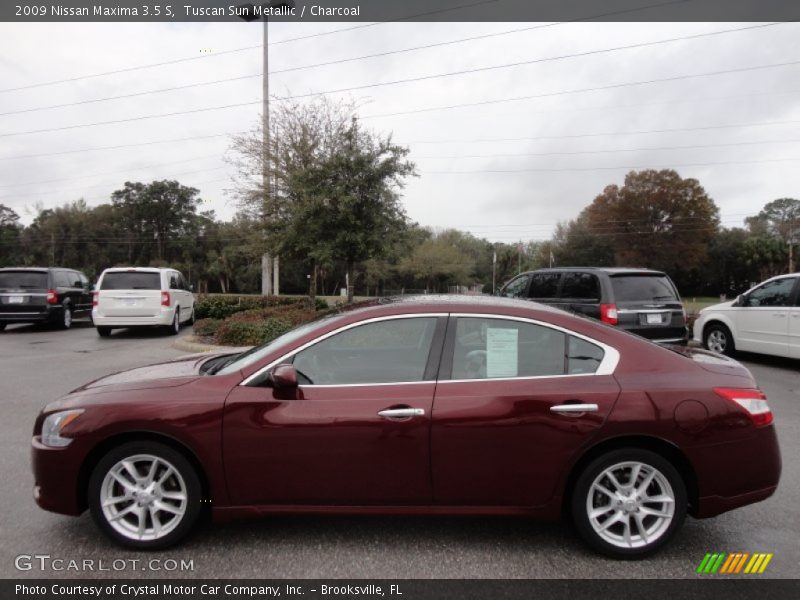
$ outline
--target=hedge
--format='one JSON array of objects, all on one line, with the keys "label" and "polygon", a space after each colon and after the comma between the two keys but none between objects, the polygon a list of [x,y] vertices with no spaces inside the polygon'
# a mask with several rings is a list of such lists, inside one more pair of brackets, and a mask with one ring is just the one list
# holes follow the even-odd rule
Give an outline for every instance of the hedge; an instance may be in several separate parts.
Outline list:
[{"label": "hedge", "polygon": [[[216,319],[224,319],[234,314],[245,311],[278,307],[295,307],[309,309],[309,299],[305,297],[275,296],[247,296],[225,295],[209,295],[199,297],[195,303],[195,316],[199,319],[211,318]],[[327,307],[327,303],[323,300],[317,298],[314,309],[319,310]]]},{"label": "hedge", "polygon": [[193,326],[193,330],[196,335],[203,336],[211,336],[215,335],[217,330],[224,320],[220,319],[205,318],[196,320]]},{"label": "hedge", "polygon": [[258,345],[267,342],[292,329],[293,325],[289,321],[273,318],[249,321],[229,319],[220,324],[215,335],[215,340],[218,344],[234,346]]}]

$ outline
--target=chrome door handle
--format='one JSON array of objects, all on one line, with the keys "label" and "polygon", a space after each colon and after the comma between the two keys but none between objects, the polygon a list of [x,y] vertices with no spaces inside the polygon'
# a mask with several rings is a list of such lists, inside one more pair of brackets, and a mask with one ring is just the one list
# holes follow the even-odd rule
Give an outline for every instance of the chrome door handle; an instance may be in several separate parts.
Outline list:
[{"label": "chrome door handle", "polygon": [[550,412],[561,413],[572,413],[593,412],[598,411],[598,404],[562,404],[560,405],[555,405],[550,407]]},{"label": "chrome door handle", "polygon": [[387,418],[404,418],[418,416],[424,416],[425,412],[423,408],[396,408],[394,409],[387,409],[379,411],[377,414],[382,417]]}]

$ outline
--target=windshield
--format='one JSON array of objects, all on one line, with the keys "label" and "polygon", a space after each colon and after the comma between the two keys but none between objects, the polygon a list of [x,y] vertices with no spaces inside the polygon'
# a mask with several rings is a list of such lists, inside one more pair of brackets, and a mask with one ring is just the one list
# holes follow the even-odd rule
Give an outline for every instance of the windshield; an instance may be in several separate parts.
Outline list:
[{"label": "windshield", "polygon": [[209,374],[215,374],[226,375],[250,366],[263,358],[278,348],[297,340],[316,329],[320,329],[329,324],[332,319],[339,315],[333,314],[329,314],[312,321],[301,325],[266,343],[255,347],[237,356],[230,362],[218,370],[209,371]]},{"label": "windshield", "polygon": [[23,289],[47,289],[47,274],[43,272],[21,271],[7,271],[5,272],[0,272],[0,288]]},{"label": "windshield", "polygon": [[668,301],[677,301],[678,297],[668,277],[664,275],[628,275],[624,276],[615,276],[611,278],[612,285],[616,302]]}]

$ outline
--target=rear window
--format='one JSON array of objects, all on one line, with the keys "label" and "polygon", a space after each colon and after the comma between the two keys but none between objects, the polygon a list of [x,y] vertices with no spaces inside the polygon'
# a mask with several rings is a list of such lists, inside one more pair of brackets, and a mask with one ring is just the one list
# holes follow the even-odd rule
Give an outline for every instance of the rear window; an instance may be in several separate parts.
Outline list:
[{"label": "rear window", "polygon": [[103,276],[100,289],[105,290],[139,289],[154,290],[160,290],[161,284],[160,273],[144,272],[110,272]]},{"label": "rear window", "polygon": [[662,301],[679,300],[669,278],[664,275],[627,275],[610,277],[616,302],[637,301]]},{"label": "rear window", "polygon": [[43,272],[19,271],[7,271],[5,272],[0,272],[0,288],[25,289],[47,289],[47,273]]}]

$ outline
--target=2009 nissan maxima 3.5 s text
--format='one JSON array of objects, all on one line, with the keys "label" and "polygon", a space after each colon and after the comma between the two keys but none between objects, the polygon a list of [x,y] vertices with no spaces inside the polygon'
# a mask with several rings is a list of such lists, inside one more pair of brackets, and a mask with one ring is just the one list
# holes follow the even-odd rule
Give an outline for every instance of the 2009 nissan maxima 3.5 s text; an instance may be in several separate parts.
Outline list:
[{"label": "2009 nissan maxima 3.5 s text", "polygon": [[702,519],[770,497],[779,483],[781,460],[771,411],[750,373],[734,360],[702,350],[662,347],[606,325],[540,305],[510,299],[442,296],[383,301],[322,318],[242,354],[193,357],[122,372],[89,383],[45,407],[35,423],[33,442],[34,496],[41,508],[73,516],[89,509],[99,526],[112,538],[132,548],[163,548],[184,538],[207,506],[217,519],[293,512],[313,513],[500,514],[555,519],[566,512],[583,538],[596,550],[617,557],[639,557],[661,548],[681,525],[687,513]]}]

